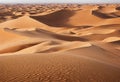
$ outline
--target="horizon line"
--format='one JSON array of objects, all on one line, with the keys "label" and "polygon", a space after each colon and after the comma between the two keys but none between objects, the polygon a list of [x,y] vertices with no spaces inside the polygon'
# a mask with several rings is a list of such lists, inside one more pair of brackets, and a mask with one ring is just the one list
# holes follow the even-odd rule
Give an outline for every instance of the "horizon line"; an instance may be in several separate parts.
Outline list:
[{"label": "horizon line", "polygon": [[43,2],[45,3],[41,2],[37,3],[37,2],[32,3],[28,2],[29,3],[25,2],[24,3],[20,2],[13,2],[15,3],[11,2],[6,3],[8,2],[0,2],[0,4],[120,4],[120,3],[116,2],[115,3],[111,2],[107,2],[101,3],[103,2],[97,3],[82,3],[78,2],[80,3],[74,2],[75,3],[71,2],[67,3],[68,2],[57,2],[59,3],[53,2]]}]

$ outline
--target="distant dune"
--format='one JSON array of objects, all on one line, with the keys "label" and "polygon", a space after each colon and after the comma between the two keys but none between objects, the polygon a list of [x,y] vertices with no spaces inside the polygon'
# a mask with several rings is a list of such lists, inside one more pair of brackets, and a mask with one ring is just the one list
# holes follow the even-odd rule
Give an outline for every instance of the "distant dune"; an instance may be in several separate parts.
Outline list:
[{"label": "distant dune", "polygon": [[[0,14],[0,18],[2,22],[0,24],[0,82],[120,82],[120,24],[120,9],[119,5],[115,4],[107,5],[109,4],[101,5],[80,5],[74,4],[66,6],[67,5],[46,5],[42,6],[38,5],[27,5],[23,5],[3,6],[4,10]],[[7,11],[12,13],[10,14],[5,14]]]},{"label": "distant dune", "polygon": [[[83,26],[91,26],[95,24],[96,22],[100,22],[102,19],[97,17],[93,15],[92,16],[92,11],[90,10],[83,10],[75,11],[65,10],[61,10],[47,15],[41,16],[31,16],[32,18],[44,23],[45,24],[49,25],[50,26],[64,27],[68,26],[66,27],[70,26],[68,27]],[[57,21],[55,20],[58,19]],[[83,19],[85,20],[82,20]]]}]

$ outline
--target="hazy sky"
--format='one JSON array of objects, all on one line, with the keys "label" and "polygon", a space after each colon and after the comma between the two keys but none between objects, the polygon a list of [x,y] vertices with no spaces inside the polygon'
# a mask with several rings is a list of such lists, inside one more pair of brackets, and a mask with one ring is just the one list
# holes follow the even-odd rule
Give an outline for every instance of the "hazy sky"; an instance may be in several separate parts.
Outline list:
[{"label": "hazy sky", "polygon": [[120,3],[120,0],[0,0],[0,3]]}]

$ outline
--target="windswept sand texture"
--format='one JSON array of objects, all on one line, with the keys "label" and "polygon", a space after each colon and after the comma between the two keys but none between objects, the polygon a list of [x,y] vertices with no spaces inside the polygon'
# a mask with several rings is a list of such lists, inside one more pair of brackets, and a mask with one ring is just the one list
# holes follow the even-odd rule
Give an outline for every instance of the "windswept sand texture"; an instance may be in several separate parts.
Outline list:
[{"label": "windswept sand texture", "polygon": [[1,3],[0,8],[0,82],[120,82],[120,5],[116,4],[90,5],[68,4],[40,4],[42,5],[36,4],[30,5],[26,4],[24,5],[20,4],[14,5],[2,5]]}]

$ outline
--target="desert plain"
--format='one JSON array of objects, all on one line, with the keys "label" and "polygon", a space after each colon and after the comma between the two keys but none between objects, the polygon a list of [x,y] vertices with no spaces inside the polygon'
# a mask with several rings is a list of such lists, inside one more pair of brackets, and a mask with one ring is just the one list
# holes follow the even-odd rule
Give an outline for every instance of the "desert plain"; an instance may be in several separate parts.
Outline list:
[{"label": "desert plain", "polygon": [[120,4],[85,4],[84,5],[80,4],[23,4],[1,4],[0,7],[0,82],[120,82]]}]

